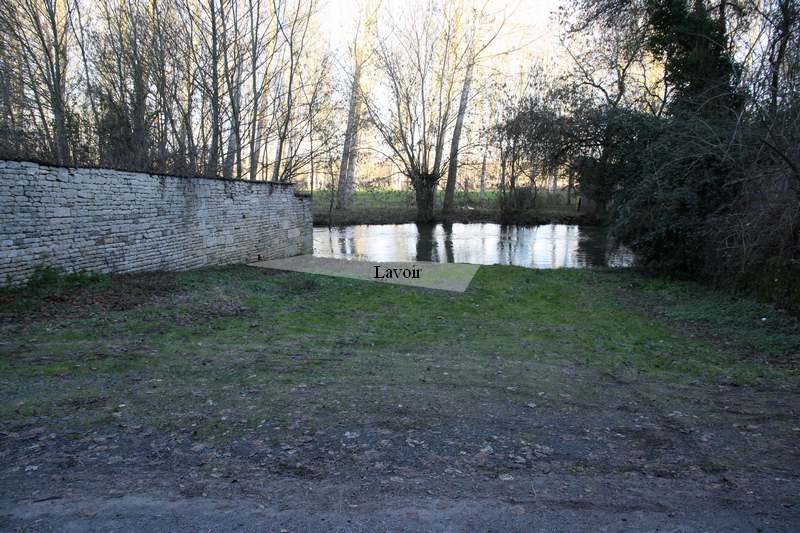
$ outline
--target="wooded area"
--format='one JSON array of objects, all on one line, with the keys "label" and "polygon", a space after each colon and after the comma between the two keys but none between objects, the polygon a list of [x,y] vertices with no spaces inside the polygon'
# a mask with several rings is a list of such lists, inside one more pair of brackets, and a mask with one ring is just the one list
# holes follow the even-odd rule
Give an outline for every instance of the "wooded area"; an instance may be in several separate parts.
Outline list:
[{"label": "wooded area", "polygon": [[511,204],[520,200],[513,194],[519,180],[555,169],[565,173],[583,195],[594,200],[607,215],[613,234],[635,251],[639,262],[673,274],[708,277],[731,285],[748,286],[790,307],[800,300],[800,89],[800,12],[796,1],[670,1],[584,0],[578,3],[580,16],[568,21],[569,31],[587,40],[582,47],[569,53],[575,63],[571,74],[554,81],[543,75],[537,78],[539,87],[508,108],[498,130],[501,145],[502,187],[509,187]]},{"label": "wooded area", "polygon": [[353,3],[338,45],[324,24],[326,4],[311,0],[0,0],[0,157],[188,175],[299,182],[311,190],[327,190],[338,208],[346,208],[355,187],[401,175],[415,192],[418,221],[434,221],[436,188],[444,189],[442,213],[452,208],[455,191],[497,189],[499,209],[512,213],[535,203],[539,189],[563,189],[570,204],[579,196],[599,206],[620,241],[634,249],[641,261],[674,272],[737,280],[784,301],[798,295],[795,285],[800,257],[800,98],[800,11],[796,0],[567,0],[552,14],[546,31],[559,45],[548,57],[533,52],[539,38],[510,23],[514,10],[488,2]]}]

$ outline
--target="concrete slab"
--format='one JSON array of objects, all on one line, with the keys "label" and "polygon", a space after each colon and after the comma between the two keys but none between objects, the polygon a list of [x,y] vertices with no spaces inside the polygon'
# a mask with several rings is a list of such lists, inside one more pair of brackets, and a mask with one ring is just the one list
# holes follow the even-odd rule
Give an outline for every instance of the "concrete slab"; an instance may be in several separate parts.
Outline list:
[{"label": "concrete slab", "polygon": [[419,287],[459,292],[465,292],[480,265],[457,263],[407,262],[374,262],[315,257],[310,254],[259,262],[250,265],[256,267],[316,274]]}]

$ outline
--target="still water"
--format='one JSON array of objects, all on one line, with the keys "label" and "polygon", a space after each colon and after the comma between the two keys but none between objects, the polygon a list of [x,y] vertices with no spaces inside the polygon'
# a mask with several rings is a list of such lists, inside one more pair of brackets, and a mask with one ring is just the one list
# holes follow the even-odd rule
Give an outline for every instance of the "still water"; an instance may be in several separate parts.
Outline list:
[{"label": "still water", "polygon": [[360,225],[314,229],[314,256],[381,262],[396,262],[431,261],[432,262],[517,265],[532,268],[583,268],[597,266],[631,266],[634,256],[625,248],[611,245],[602,227],[555,224],[532,226],[514,226],[489,223],[423,225],[411,224],[381,225]]}]

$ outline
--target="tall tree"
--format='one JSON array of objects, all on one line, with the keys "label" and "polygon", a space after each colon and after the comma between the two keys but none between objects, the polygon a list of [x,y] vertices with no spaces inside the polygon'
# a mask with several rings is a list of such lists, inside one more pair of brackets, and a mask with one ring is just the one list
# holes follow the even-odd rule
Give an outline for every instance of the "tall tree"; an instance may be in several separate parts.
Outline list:
[{"label": "tall tree", "polygon": [[336,206],[340,209],[347,207],[354,189],[358,151],[358,139],[360,124],[361,103],[362,99],[360,88],[362,64],[356,63],[352,79],[350,93],[346,126],[340,163]]},{"label": "tall tree", "polygon": [[350,52],[353,70],[350,83],[347,119],[340,162],[336,205],[339,209],[347,207],[353,192],[355,184],[358,153],[358,142],[361,124],[362,92],[362,73],[369,56],[371,47],[369,41],[372,36],[372,30],[377,9],[363,16],[360,15],[357,21],[355,33],[350,46]]},{"label": "tall tree", "polygon": [[283,159],[284,153],[284,147],[289,138],[296,98],[295,87],[301,65],[301,56],[305,49],[310,20],[314,7],[313,0],[308,1],[306,7],[298,0],[294,9],[287,14],[283,14],[290,20],[282,20],[281,14],[277,14],[280,33],[287,47],[288,63],[284,104],[281,110],[282,119],[277,134],[278,138],[275,144],[275,157],[273,163],[272,181],[289,181],[292,176],[291,172],[292,164],[286,165]]},{"label": "tall tree", "polygon": [[474,70],[485,51],[495,41],[506,23],[504,18],[497,20],[495,16],[489,13],[487,8],[490,4],[486,2],[480,8],[466,9],[455,14],[456,21],[462,34],[460,47],[464,54],[460,60],[464,73],[464,77],[459,100],[459,104],[451,139],[447,175],[443,205],[443,212],[449,212],[453,209],[455,190],[457,181],[459,149],[461,141],[461,137],[468,105],[470,100]]},{"label": "tall tree", "polygon": [[53,159],[60,164],[70,163],[71,132],[69,123],[68,82],[69,46],[72,36],[71,26],[72,14],[75,8],[75,0],[2,0],[0,7],[0,18],[3,28],[9,31],[22,55],[21,60],[25,72],[24,81],[28,92],[32,95],[41,129],[47,139]]},{"label": "tall tree", "polygon": [[382,140],[390,150],[388,157],[408,177],[415,192],[418,222],[431,222],[434,217],[434,193],[436,185],[447,170],[448,159],[444,155],[445,142],[450,130],[459,69],[459,59],[456,53],[457,38],[451,12],[436,3],[417,4],[394,17],[394,21],[379,29],[380,34],[376,36],[376,67],[381,74],[388,105],[380,105],[376,99],[365,99],[367,110]]},{"label": "tall tree", "polygon": [[470,61],[465,75],[460,97],[458,110],[456,116],[456,120],[451,139],[447,177],[443,207],[443,211],[447,212],[453,209],[455,189],[458,170],[458,157],[460,140],[468,103],[474,65],[474,61]]}]

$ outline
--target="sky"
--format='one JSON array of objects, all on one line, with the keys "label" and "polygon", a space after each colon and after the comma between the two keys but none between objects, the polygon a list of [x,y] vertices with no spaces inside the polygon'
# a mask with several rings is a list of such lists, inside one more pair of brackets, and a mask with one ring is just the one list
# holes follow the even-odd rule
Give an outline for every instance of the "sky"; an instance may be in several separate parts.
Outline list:
[{"label": "sky", "polygon": [[[488,0],[487,4],[491,10],[505,15],[506,22],[493,47],[495,52],[514,51],[503,58],[502,65],[507,69],[512,71],[529,62],[531,57],[547,60],[556,57],[558,50],[557,28],[550,15],[557,10],[561,0]],[[352,37],[354,29],[354,13],[358,13],[359,5],[367,5],[366,0],[322,0],[318,19],[321,31],[327,38],[332,50],[344,52],[347,48],[347,43]],[[383,0],[382,10],[390,11],[412,5],[408,0]]]}]

